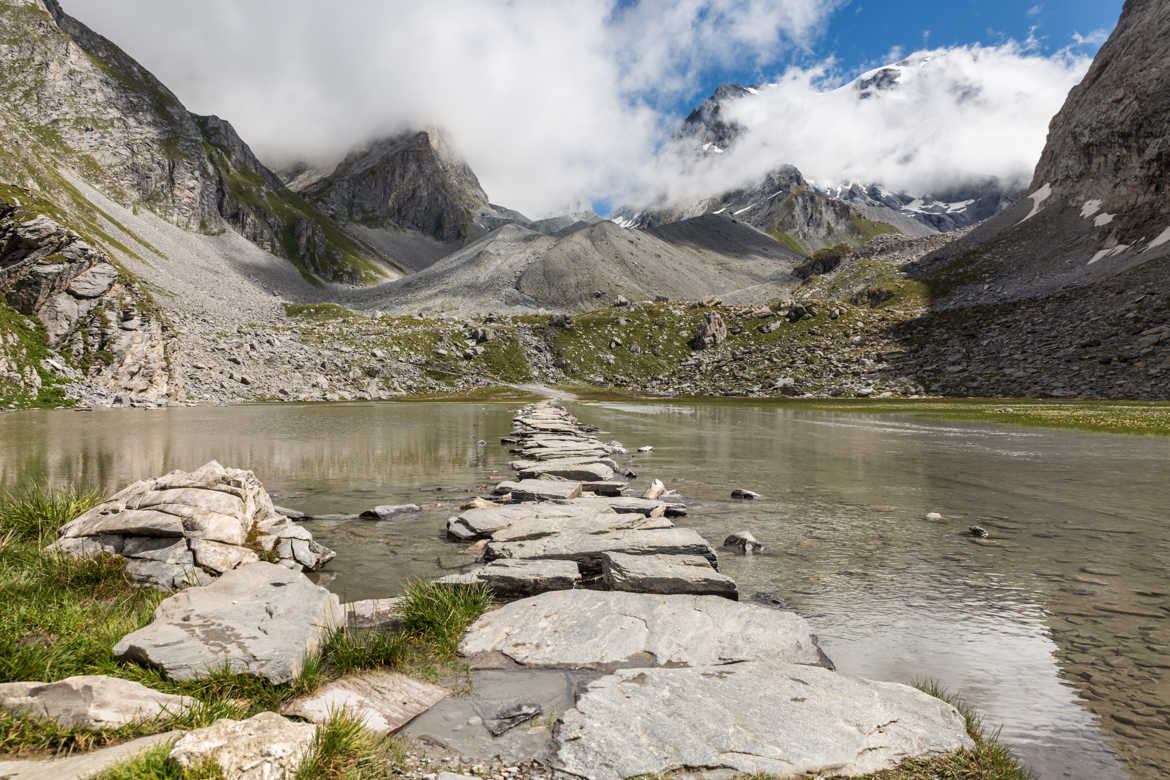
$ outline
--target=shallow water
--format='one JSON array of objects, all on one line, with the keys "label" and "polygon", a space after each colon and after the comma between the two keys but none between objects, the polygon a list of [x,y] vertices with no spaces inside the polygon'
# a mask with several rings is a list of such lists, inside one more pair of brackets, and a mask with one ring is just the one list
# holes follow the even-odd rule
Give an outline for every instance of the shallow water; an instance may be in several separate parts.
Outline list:
[{"label": "shallow water", "polygon": [[[890,680],[935,679],[972,702],[1039,777],[1170,777],[1170,439],[927,422],[904,418],[831,414],[746,404],[697,405],[575,404],[572,411],[632,448],[652,443],[655,452],[632,459],[642,479],[660,477],[692,505],[688,523],[716,544],[729,532],[750,529],[769,549],[755,558],[721,557],[722,570],[737,580],[744,595],[772,592],[811,621],[829,655],[844,672]],[[497,442],[510,427],[513,404],[410,403],[22,413],[0,416],[0,488],[42,478],[61,484],[79,480],[109,488],[175,468],[192,468],[212,458],[255,470],[280,504],[312,512],[356,512],[378,503],[421,503],[425,511],[386,523],[312,523],[313,534],[340,554],[322,580],[347,599],[394,595],[406,580],[469,564],[471,559],[442,538],[442,524],[456,504],[507,473],[508,454]],[[751,504],[728,499],[732,486],[754,489],[764,496]],[[973,522],[988,528],[992,538],[978,542],[963,532]],[[932,510],[945,516],[941,523],[923,519]]]}]

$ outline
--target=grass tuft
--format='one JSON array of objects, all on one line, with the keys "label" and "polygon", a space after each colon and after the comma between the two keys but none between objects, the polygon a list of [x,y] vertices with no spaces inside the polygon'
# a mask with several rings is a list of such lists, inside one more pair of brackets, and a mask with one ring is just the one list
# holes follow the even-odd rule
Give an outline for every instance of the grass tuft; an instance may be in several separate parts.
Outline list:
[{"label": "grass tuft", "polygon": [[52,491],[38,483],[19,494],[8,493],[0,497],[0,527],[11,533],[16,540],[49,543],[56,539],[58,529],[99,502],[102,497],[98,491],[73,488],[62,491]]},{"label": "grass tuft", "polygon": [[400,609],[406,631],[410,634],[429,643],[437,656],[453,657],[456,652],[458,640],[465,629],[491,606],[492,598],[490,588],[482,584],[450,586],[422,580],[417,580],[407,585]]},{"label": "grass tuft", "polygon": [[90,780],[225,780],[223,773],[213,762],[207,762],[197,767],[183,769],[176,763],[170,761],[168,757],[174,742],[168,742],[147,750],[129,761],[120,764],[94,776]]},{"label": "grass tuft", "polygon": [[367,730],[360,719],[344,711],[332,713],[328,721],[319,728],[307,755],[296,775],[296,780],[371,780],[390,776],[389,768],[403,766],[406,754],[405,750],[399,741],[392,737],[380,737]]}]

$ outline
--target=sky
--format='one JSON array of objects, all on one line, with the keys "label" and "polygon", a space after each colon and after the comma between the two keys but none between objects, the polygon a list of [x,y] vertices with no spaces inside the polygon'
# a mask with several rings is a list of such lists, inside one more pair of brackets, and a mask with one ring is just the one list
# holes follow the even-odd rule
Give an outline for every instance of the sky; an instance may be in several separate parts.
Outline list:
[{"label": "sky", "polygon": [[[158,76],[193,112],[220,114],[273,167],[301,160],[329,168],[356,145],[411,128],[438,126],[474,169],[492,200],[537,217],[592,207],[604,214],[613,204],[634,206],[705,197],[760,177],[771,167],[790,162],[822,184],[862,181],[921,196],[989,176],[1024,186],[1041,151],[1049,122],[1117,21],[1123,0],[467,0],[351,0],[339,4],[310,0],[64,0],[65,10],[114,41]],[[759,85],[761,94],[735,104],[733,114],[748,131],[729,153],[699,160],[670,140],[681,118],[723,82]],[[889,98],[861,102],[841,86],[865,71],[908,57],[916,64]]]}]

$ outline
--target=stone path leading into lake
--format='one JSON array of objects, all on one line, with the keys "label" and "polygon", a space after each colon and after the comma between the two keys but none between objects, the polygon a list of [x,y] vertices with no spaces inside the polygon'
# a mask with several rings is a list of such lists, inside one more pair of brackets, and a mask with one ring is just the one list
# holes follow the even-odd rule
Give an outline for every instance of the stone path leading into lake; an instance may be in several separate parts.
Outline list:
[{"label": "stone path leading into lake", "polygon": [[[403,731],[475,757],[544,761],[558,776],[609,780],[685,769],[700,776],[763,772],[779,775],[859,774],[893,766],[905,758],[931,756],[972,746],[961,716],[951,706],[905,685],[866,681],[836,673],[806,621],[795,613],[740,600],[734,581],[718,572],[718,552],[694,530],[676,525],[688,509],[656,480],[641,498],[613,478],[625,473],[619,461],[626,451],[618,442],[606,442],[554,402],[544,402],[521,409],[503,443],[519,459],[511,464],[520,479],[501,482],[495,489],[495,506],[480,502],[447,521],[450,540],[480,545],[483,560],[475,569],[437,580],[445,584],[487,583],[506,604],[475,621],[461,640],[459,652],[471,669],[474,694],[442,701]],[[483,713],[501,710],[518,714],[503,730],[487,735]]]}]

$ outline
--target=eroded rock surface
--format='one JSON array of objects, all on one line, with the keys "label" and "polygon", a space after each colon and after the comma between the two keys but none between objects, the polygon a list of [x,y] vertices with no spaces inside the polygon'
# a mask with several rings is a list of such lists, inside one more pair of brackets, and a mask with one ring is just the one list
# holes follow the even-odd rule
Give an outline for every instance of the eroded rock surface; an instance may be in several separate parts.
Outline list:
[{"label": "eroded rock surface", "polygon": [[633,555],[617,552],[606,552],[601,555],[603,583],[610,590],[644,593],[669,594],[717,595],[738,600],[737,586],[733,579],[716,571],[706,557],[686,555]]},{"label": "eroded rock surface", "polygon": [[577,565],[571,561],[559,560],[514,560],[502,559],[485,566],[475,568],[465,573],[451,575],[438,579],[436,583],[452,585],[484,584],[490,587],[497,598],[513,598],[536,595],[544,592],[573,589],[582,579]]},{"label": "eroded rock surface", "polygon": [[196,767],[208,762],[214,763],[226,777],[235,780],[283,780],[294,777],[304,760],[317,730],[317,726],[292,721],[272,712],[264,712],[245,720],[220,719],[208,727],[189,732],[176,742],[169,755],[170,759],[184,768]]},{"label": "eroded rock surface", "polygon": [[62,728],[113,729],[132,723],[181,716],[197,703],[194,698],[162,693],[135,682],[102,675],[86,675],[71,677],[54,683],[34,682],[16,682],[0,684],[0,710],[23,715],[39,720],[51,720]]},{"label": "eroded rock surface", "polygon": [[135,482],[62,527],[59,539],[51,547],[76,557],[104,553],[127,558],[127,573],[139,583],[174,589],[207,582],[238,567],[259,561],[262,553],[274,556],[282,566],[295,570],[316,570],[333,558],[334,553],[313,541],[311,533],[276,512],[267,492],[252,471],[227,468],[213,460],[193,472],[176,471],[161,477]]},{"label": "eroded rock surface", "polygon": [[458,649],[476,668],[505,668],[511,665],[534,667],[599,668],[640,665],[711,665],[771,657],[801,664],[828,664],[806,622],[796,614],[735,602],[715,596],[671,596],[579,590],[548,593],[512,603],[482,616],[468,629]]},{"label": "eroded rock surface", "polygon": [[232,570],[209,585],[186,589],[163,601],[156,610],[150,624],[122,638],[113,649],[117,657],[159,668],[169,679],[198,679],[226,666],[234,672],[262,677],[275,684],[289,683],[298,677],[308,656],[317,651],[344,619],[338,597],[307,579],[303,574],[275,564],[257,562]]},{"label": "eroded rock surface", "polygon": [[810,666],[755,661],[727,666],[669,669],[626,669],[594,681],[562,719],[555,732],[558,748],[553,764],[557,769],[592,780],[617,780],[690,768],[704,777],[719,771],[792,777],[866,774],[890,768],[908,757],[927,757],[972,747],[962,716],[949,704],[902,684],[866,681]]},{"label": "eroded rock surface", "polygon": [[283,714],[319,724],[324,723],[336,712],[345,711],[362,722],[367,729],[380,734],[396,732],[418,715],[426,711],[450,693],[447,689],[394,672],[374,670],[340,678],[326,685],[309,695],[295,699],[283,708]]}]

